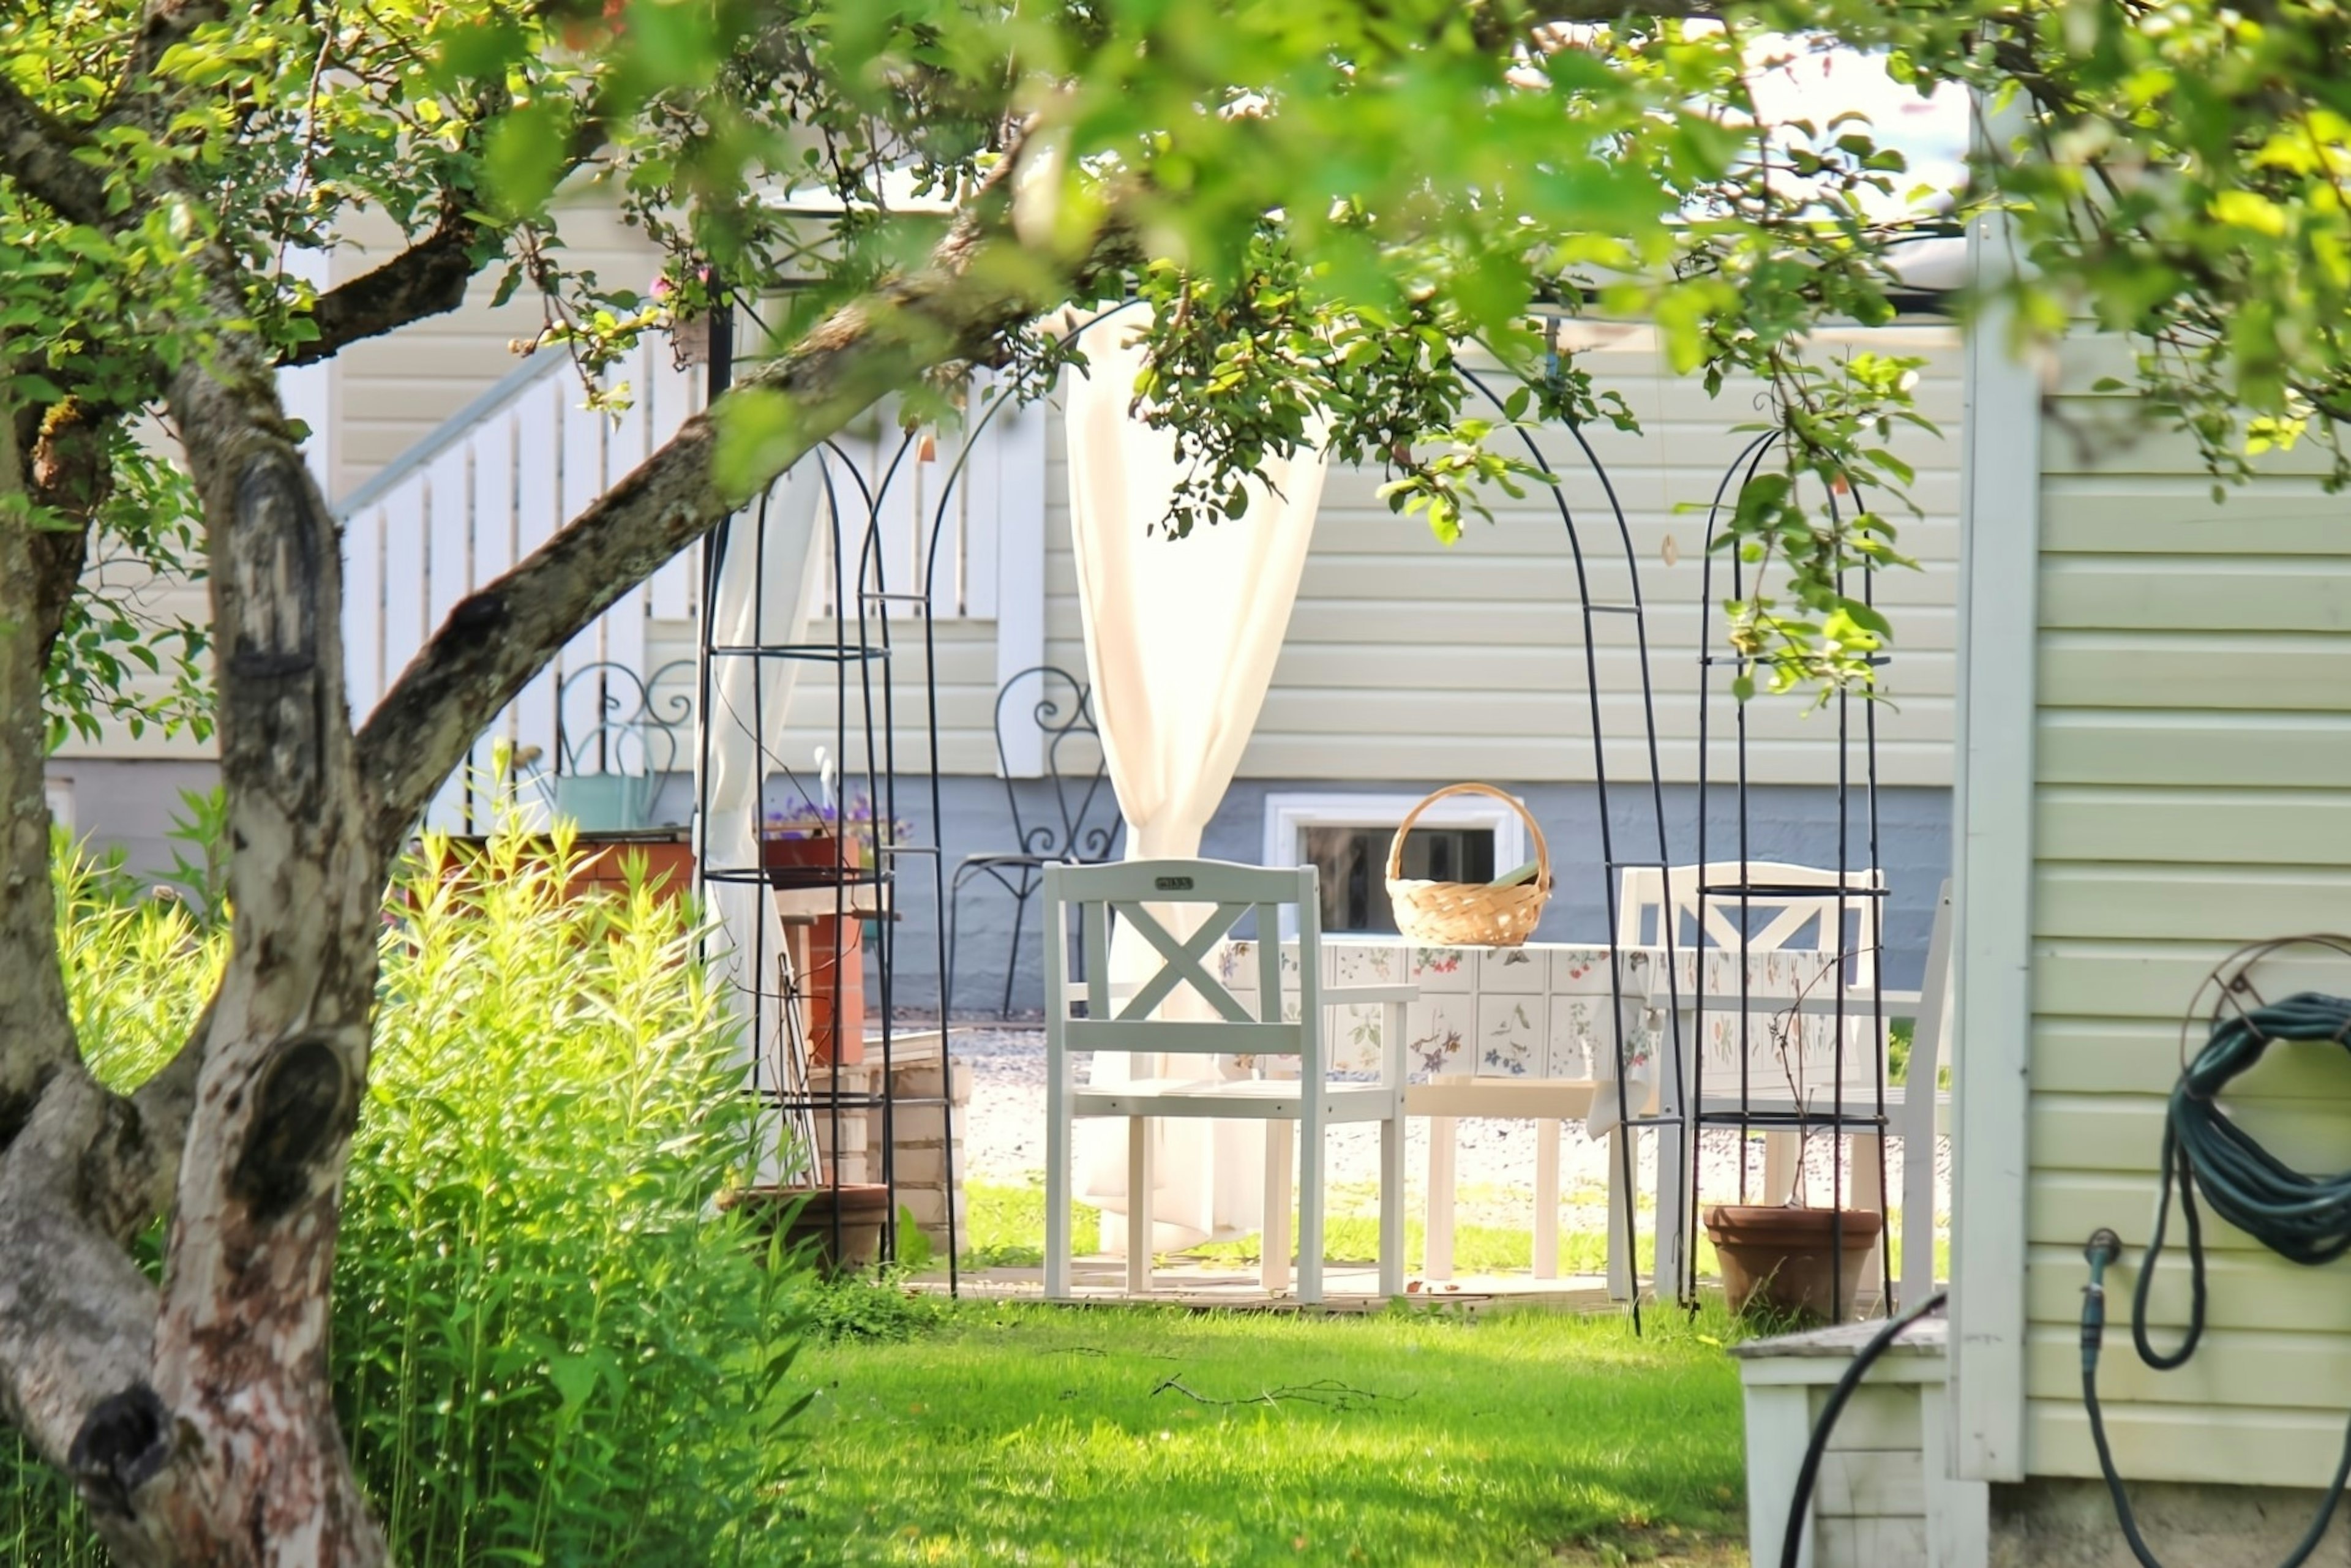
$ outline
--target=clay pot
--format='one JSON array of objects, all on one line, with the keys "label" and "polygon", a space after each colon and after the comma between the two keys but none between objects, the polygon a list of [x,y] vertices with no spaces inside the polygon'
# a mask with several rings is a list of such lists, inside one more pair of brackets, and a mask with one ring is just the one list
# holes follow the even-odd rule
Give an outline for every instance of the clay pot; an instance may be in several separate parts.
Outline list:
[{"label": "clay pot", "polygon": [[1727,1301],[1733,1312],[1743,1312],[1751,1301],[1794,1319],[1820,1324],[1831,1319],[1833,1298],[1844,1320],[1856,1319],[1855,1300],[1864,1283],[1863,1271],[1883,1227],[1883,1217],[1877,1212],[1786,1207],[1719,1205],[1707,1209],[1703,1220],[1719,1259]]},{"label": "clay pot", "polygon": [[[788,952],[795,972],[811,1065],[819,1067],[862,1062],[864,1057],[864,1002],[863,919],[826,915],[787,931]],[[773,886],[794,889],[831,886],[869,876],[853,862],[837,859],[848,848],[840,838],[829,835],[793,839],[771,837],[762,840],[762,864]]]},{"label": "clay pot", "polygon": [[745,1208],[764,1230],[782,1223],[788,1247],[811,1247],[820,1270],[831,1278],[869,1269],[879,1256],[883,1229],[893,1218],[889,1186],[880,1184],[845,1184],[839,1186],[758,1186],[724,1193],[718,1202],[723,1209]]}]

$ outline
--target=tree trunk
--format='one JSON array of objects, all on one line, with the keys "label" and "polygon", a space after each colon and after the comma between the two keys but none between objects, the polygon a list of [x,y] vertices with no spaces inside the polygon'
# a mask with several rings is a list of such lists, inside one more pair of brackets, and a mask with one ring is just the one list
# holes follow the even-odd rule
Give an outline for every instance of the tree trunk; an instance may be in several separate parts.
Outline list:
[{"label": "tree trunk", "polygon": [[110,1423],[124,1485],[113,1534],[134,1536],[143,1562],[255,1568],[361,1568],[385,1561],[385,1542],[356,1483],[331,1404],[326,1342],[341,1170],[365,1080],[377,963],[381,863],[367,840],[344,693],[339,532],[287,431],[266,368],[225,344],[212,367],[190,365],[173,379],[169,401],[204,501],[210,542],[221,762],[231,840],[232,953],[211,1013],[179,1176],[150,1378],[91,1417],[92,1428]]}]

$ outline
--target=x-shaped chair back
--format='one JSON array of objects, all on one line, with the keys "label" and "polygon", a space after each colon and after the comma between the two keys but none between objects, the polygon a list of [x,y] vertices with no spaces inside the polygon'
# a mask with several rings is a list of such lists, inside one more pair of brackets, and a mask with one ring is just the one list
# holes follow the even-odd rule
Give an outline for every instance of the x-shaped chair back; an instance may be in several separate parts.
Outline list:
[{"label": "x-shaped chair back", "polygon": [[1867,985],[1877,948],[1883,873],[1870,869],[1844,873],[1792,863],[1722,862],[1674,867],[1668,873],[1651,868],[1627,870],[1623,875],[1619,915],[1619,945],[1713,948],[1750,953],[1801,951],[1851,954],[1848,984]]},{"label": "x-shaped chair back", "polygon": [[[1240,922],[1254,913],[1259,936],[1280,932],[1285,908],[1297,923],[1301,954],[1319,953],[1319,905],[1313,868],[1263,868],[1217,862],[1173,860],[1046,867],[1049,968],[1074,923],[1083,956],[1083,988],[1050,983],[1048,996],[1071,1050],[1207,1054],[1303,1055],[1306,1074],[1320,1072],[1319,1030],[1285,1021],[1282,944],[1262,939],[1250,945],[1259,970],[1254,996],[1246,1000],[1228,988],[1213,960]],[[1155,970],[1128,983],[1114,982],[1109,959],[1113,924],[1123,924],[1158,957]],[[1320,963],[1301,962],[1296,978],[1300,1019],[1319,1018]],[[1204,907],[1206,912],[1189,931],[1178,911]]]}]

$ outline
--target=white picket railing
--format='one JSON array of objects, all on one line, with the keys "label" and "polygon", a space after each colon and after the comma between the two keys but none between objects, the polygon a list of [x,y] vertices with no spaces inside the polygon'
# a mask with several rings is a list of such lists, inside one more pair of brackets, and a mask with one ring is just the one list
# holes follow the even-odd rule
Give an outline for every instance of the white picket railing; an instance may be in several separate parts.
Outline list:
[{"label": "white picket railing", "polygon": [[[649,336],[610,375],[631,388],[631,405],[618,418],[590,409],[568,354],[542,350],[338,506],[344,530],[347,688],[354,715],[370,712],[457,602],[506,572],[665,443],[704,402],[705,371],[676,366],[667,339]],[[1023,669],[1041,657],[1045,440],[1043,411],[1004,409],[979,430],[966,458],[962,434],[915,443],[898,464],[873,523],[889,592],[927,592],[935,617],[998,621],[1000,664]],[[699,548],[676,558],[580,634],[483,734],[468,764],[437,798],[427,822],[454,831],[480,827],[469,779],[487,775],[495,746],[505,740],[546,775],[691,768],[692,700],[699,686],[691,664],[648,667],[651,622],[698,622],[704,575]],[[843,516],[844,585],[853,601],[868,501],[848,467],[875,483],[891,466],[904,437],[886,414],[843,434],[829,456]],[[608,755],[613,723],[643,695],[653,698],[678,745],[674,758]],[[834,613],[832,571],[824,570],[820,614]]]},{"label": "white picket railing", "polygon": [[[591,409],[567,353],[542,350],[336,507],[343,524],[346,594],[344,622],[349,697],[355,716],[370,712],[457,602],[507,571],[665,443],[703,402],[702,369],[675,366],[667,340],[647,337],[610,376],[631,389],[631,406],[618,417]],[[506,740],[550,775],[558,770],[559,734],[590,734],[601,721],[601,682],[566,680],[592,664],[608,662],[646,678],[648,623],[654,619],[694,620],[698,614],[701,572],[698,549],[674,559],[576,638],[492,725],[475,747],[470,770],[487,770],[494,745]],[[455,831],[475,826],[464,774],[444,788],[427,821]]]}]

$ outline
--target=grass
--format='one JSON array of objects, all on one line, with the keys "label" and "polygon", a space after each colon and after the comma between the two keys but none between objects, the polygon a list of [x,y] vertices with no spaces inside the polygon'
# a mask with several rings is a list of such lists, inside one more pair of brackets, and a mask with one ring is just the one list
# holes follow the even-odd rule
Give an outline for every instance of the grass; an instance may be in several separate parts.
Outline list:
[{"label": "grass", "polygon": [[815,1539],[838,1542],[842,1564],[1231,1565],[1733,1563],[1743,1515],[1740,1396],[1720,1318],[1657,1322],[1637,1340],[1624,1319],[1522,1312],[1468,1319],[1426,1312],[1336,1317],[964,1303],[905,1343],[844,1340],[807,1352],[799,1371],[819,1391],[800,1430],[809,1446],[800,1493]]},{"label": "grass", "polygon": [[[967,1184],[964,1262],[967,1267],[1033,1267],[1041,1264],[1045,1201],[1041,1185]],[[1532,1268],[1531,1229],[1458,1221],[1455,1229],[1456,1275],[1523,1272]],[[1343,1184],[1332,1192],[1335,1211],[1326,1218],[1327,1257],[1365,1260],[1377,1256],[1377,1227],[1372,1189],[1354,1192]],[[1581,1223],[1563,1217],[1560,1238],[1560,1266],[1564,1274],[1599,1275],[1605,1270],[1604,1196],[1580,1207]],[[1252,1236],[1196,1248],[1186,1256],[1239,1269],[1254,1267],[1261,1253],[1261,1238]],[[1425,1260],[1425,1228],[1418,1217],[1406,1217],[1406,1270],[1418,1270]],[[1100,1215],[1087,1205],[1072,1204],[1073,1227],[1081,1252],[1090,1245]],[[1654,1270],[1654,1237],[1645,1232],[1635,1239],[1636,1265],[1645,1275]],[[1698,1244],[1700,1276],[1719,1274],[1712,1244],[1701,1234]],[[1938,1278],[1949,1278],[1949,1241],[1937,1238]],[[1488,1207],[1479,1193],[1464,1190],[1459,1206],[1463,1212]],[[1901,1214],[1893,1215],[1895,1246],[1899,1247]],[[1652,1213],[1653,1204],[1645,1196],[1640,1207],[1645,1217]]]}]

